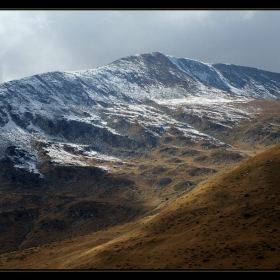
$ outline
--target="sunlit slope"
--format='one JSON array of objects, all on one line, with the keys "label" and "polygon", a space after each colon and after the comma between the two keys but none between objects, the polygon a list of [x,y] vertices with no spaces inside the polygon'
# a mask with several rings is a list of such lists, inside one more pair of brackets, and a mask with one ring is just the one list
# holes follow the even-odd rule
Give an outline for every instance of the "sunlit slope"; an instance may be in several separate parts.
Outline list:
[{"label": "sunlit slope", "polygon": [[280,144],[252,158],[233,170],[204,185],[198,187],[188,194],[177,201],[145,225],[125,242],[108,246],[94,258],[87,261],[82,267],[87,268],[93,267],[98,268],[144,268],[151,269],[156,268],[177,269],[181,268],[202,269],[273,269],[280,268],[280,245],[279,241],[280,209]]},{"label": "sunlit slope", "polygon": [[2,255],[0,259],[2,268],[91,269],[236,269],[280,269],[280,238],[279,234],[280,218],[280,145],[276,145],[248,160],[232,170],[217,177],[211,181],[200,185],[155,216],[147,217],[138,221],[101,232],[96,232],[83,237],[70,239],[61,243],[56,243],[26,250]]}]

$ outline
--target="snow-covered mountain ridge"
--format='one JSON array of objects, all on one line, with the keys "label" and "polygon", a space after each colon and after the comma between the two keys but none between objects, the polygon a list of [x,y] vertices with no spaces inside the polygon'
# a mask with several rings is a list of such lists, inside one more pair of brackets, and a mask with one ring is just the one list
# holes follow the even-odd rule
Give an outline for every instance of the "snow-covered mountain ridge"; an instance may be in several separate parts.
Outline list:
[{"label": "snow-covered mountain ridge", "polygon": [[[243,66],[223,64],[211,64],[183,58],[178,58],[158,52],[129,56],[115,61],[108,65],[94,69],[80,71],[62,72],[50,72],[4,83],[0,85],[0,121],[1,157],[8,146],[14,146],[27,151],[39,159],[33,145],[34,140],[43,142],[64,143],[75,146],[84,147],[94,155],[121,156],[130,154],[138,150],[144,151],[155,147],[160,140],[170,135],[175,128],[181,136],[191,142],[207,141],[219,145],[227,146],[213,134],[205,133],[195,128],[190,121],[190,117],[198,119],[205,119],[222,129],[229,129],[242,119],[248,118],[258,112],[253,108],[244,110],[237,105],[253,99],[280,99],[280,74]],[[51,144],[44,147],[54,158],[54,152],[50,152]],[[182,114],[189,117],[183,119]]]},{"label": "snow-covered mountain ridge", "polygon": [[147,99],[151,100],[181,98],[200,94],[204,91],[211,89],[221,94],[232,93],[242,96],[265,99],[279,99],[280,74],[242,66],[222,64],[208,64],[188,59],[180,59],[160,53],[148,53],[150,54],[137,55],[120,59],[106,66],[95,69],[69,72],[50,72],[4,83],[0,87],[0,93],[8,98],[16,98],[20,101],[28,100],[31,96],[33,101],[29,100],[31,106],[36,107],[34,100],[46,104],[54,103],[61,106],[65,103],[72,104],[92,105],[99,101],[108,102],[135,102]]}]

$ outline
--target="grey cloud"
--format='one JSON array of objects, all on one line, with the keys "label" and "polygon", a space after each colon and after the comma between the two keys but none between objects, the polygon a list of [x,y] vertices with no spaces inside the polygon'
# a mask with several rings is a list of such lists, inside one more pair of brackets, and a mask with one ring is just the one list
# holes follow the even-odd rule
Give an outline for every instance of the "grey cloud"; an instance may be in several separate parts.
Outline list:
[{"label": "grey cloud", "polygon": [[180,58],[187,58],[199,60],[208,63],[227,63],[253,67],[274,72],[280,72],[280,63],[279,50],[280,38],[279,34],[280,26],[280,11],[246,11],[212,10],[207,11],[199,10],[195,11],[187,10],[86,10],[75,11],[36,10],[32,11],[0,11],[0,39],[2,47],[0,51],[0,83],[10,80],[50,71],[71,71],[95,68],[106,65],[120,58],[139,53],[158,51]]}]

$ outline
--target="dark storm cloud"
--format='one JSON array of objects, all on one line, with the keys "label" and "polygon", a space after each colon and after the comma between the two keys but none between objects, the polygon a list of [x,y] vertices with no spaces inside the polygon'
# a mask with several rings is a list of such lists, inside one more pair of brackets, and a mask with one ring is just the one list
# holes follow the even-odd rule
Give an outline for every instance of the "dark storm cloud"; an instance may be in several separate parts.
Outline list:
[{"label": "dark storm cloud", "polygon": [[1,10],[0,15],[0,40],[1,44],[0,55],[0,82],[21,78],[39,73],[51,71],[71,71],[95,68],[106,65],[122,57],[142,53],[157,51],[180,58],[187,58],[199,60],[208,63],[227,63],[253,67],[274,72],[280,72],[280,59],[279,52],[280,38],[279,34],[280,26],[280,11],[276,10],[251,10],[222,10],[218,11],[212,10],[99,10],[53,10],[15,11]]}]

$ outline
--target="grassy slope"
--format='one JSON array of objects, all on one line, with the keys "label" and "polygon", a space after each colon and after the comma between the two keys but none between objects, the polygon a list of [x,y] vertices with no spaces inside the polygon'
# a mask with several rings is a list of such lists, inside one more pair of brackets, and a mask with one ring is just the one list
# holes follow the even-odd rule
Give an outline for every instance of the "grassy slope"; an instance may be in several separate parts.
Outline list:
[{"label": "grassy slope", "polygon": [[24,250],[0,255],[0,264],[3,269],[103,269],[197,269],[201,270],[206,269],[280,269],[280,250],[279,237],[280,215],[280,145],[277,145],[245,161],[239,166],[230,171],[216,177],[197,186],[194,190],[179,198],[160,213],[116,227],[59,242],[44,245]]}]

